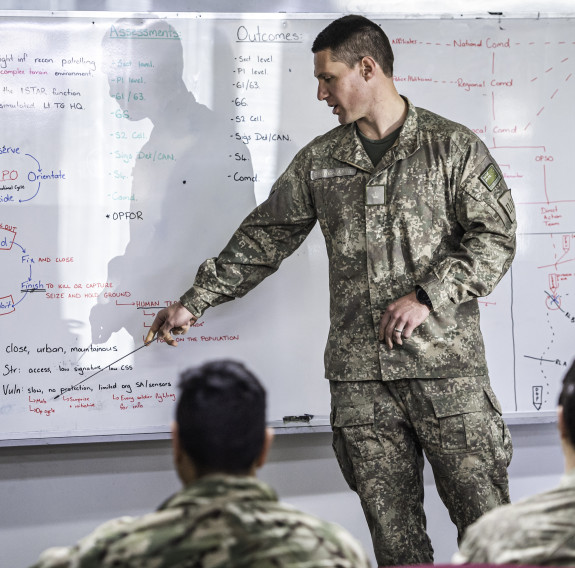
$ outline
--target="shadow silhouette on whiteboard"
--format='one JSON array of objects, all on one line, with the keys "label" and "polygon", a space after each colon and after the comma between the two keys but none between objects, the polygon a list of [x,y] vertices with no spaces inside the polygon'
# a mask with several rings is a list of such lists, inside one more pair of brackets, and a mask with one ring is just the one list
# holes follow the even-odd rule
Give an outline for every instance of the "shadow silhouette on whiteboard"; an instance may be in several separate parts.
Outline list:
[{"label": "shadow silhouette on whiteboard", "polygon": [[[214,256],[226,243],[232,232],[255,205],[252,167],[247,147],[230,133],[229,119],[199,103],[183,81],[184,56],[180,34],[165,19],[122,19],[111,25],[102,42],[110,96],[117,101],[121,118],[131,122],[150,120],[152,128],[148,138],[134,157],[129,212],[129,241],[123,254],[109,260],[107,282],[112,283],[117,300],[101,294],[90,315],[93,343],[105,343],[113,333],[125,328],[138,345],[146,334],[143,307],[163,307],[168,302],[177,300],[194,276],[185,269],[195,270],[207,257]],[[131,137],[142,136],[138,131],[132,130]],[[235,178],[229,174],[241,169]],[[245,158],[237,162],[238,153]]]}]

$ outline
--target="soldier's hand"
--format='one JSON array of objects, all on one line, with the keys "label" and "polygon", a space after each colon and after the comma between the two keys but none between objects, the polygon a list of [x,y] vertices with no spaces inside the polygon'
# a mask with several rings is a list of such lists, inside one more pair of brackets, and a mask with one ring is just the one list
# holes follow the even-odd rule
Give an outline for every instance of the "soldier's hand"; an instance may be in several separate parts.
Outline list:
[{"label": "soldier's hand", "polygon": [[159,311],[146,337],[145,343],[152,341],[157,334],[158,339],[162,339],[171,346],[177,346],[177,341],[173,338],[171,334],[185,334],[197,319],[188,309],[183,306],[180,302],[177,302]]},{"label": "soldier's hand", "polygon": [[415,291],[392,302],[381,316],[379,330],[379,341],[385,342],[389,349],[393,349],[394,344],[402,345],[404,339],[409,339],[414,329],[418,327],[428,317],[430,310],[426,305],[422,304],[416,299]]}]

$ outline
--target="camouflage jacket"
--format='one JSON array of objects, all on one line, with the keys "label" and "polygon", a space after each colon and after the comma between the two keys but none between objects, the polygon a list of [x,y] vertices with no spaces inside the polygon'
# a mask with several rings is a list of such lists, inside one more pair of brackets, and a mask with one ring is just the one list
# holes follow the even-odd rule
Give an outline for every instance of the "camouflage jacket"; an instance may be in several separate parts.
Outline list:
[{"label": "camouflage jacket", "polygon": [[104,524],[71,548],[52,548],[45,551],[33,568],[109,568],[113,567],[144,568],[192,567],[197,568],[368,568],[370,564],[360,544],[345,529],[298,511],[278,502],[276,494],[267,485],[253,477],[215,475],[203,478],[174,495],[155,512],[139,518],[124,517]]},{"label": "camouflage jacket", "polygon": [[453,558],[453,563],[542,565],[553,566],[575,566],[575,470],[571,470],[563,478],[558,488],[520,501],[511,505],[506,505],[492,510],[468,528],[461,543],[459,552]]},{"label": "camouflage jacket", "polygon": [[[409,103],[408,113],[397,142],[374,168],[364,149],[353,124],[340,126],[317,138],[300,151],[274,185],[268,199],[256,208],[243,222],[219,257],[202,263],[192,288],[181,297],[182,303],[198,317],[208,308],[245,294],[279,267],[280,262],[301,244],[318,219],[325,239],[329,261],[330,303],[330,330],[325,355],[326,377],[331,380],[366,380],[417,377],[451,377],[486,374],[487,370],[480,327],[477,297],[489,294],[507,270],[514,256],[516,223],[513,200],[500,171],[484,144],[469,129]],[[413,291],[416,285],[423,287],[433,303],[433,312],[402,346],[389,350],[377,340],[380,316],[390,302]]]}]

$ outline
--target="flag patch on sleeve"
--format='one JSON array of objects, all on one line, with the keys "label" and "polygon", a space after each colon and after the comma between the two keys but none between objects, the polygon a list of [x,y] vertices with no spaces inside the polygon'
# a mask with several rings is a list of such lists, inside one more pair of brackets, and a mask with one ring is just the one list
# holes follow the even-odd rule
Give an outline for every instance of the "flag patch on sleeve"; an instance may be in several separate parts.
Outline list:
[{"label": "flag patch on sleeve", "polygon": [[498,184],[502,177],[497,168],[496,168],[492,162],[482,173],[479,177],[481,181],[489,191],[493,191],[493,190]]}]

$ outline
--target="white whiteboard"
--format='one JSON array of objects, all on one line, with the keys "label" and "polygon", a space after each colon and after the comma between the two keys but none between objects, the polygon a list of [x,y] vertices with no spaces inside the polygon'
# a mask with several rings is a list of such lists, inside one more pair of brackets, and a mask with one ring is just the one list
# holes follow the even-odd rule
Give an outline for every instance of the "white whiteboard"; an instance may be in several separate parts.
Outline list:
[{"label": "white whiteboard", "polygon": [[[11,443],[167,432],[172,416],[180,370],[217,356],[242,360],[261,377],[269,392],[269,421],[280,421],[284,416],[308,414],[325,418],[329,412],[329,388],[323,376],[323,351],[328,329],[327,264],[322,236],[317,229],[279,271],[244,299],[210,310],[175,350],[156,343],[90,377],[140,345],[158,309],[175,300],[188,288],[201,261],[218,253],[243,216],[268,193],[272,183],[301,145],[337,124],[325,105],[316,101],[311,42],[335,15],[240,15],[186,14],[156,24],[156,33],[134,38],[134,25],[110,13],[12,15],[0,12],[0,116],[2,120],[0,200],[0,441]],[[516,201],[519,225],[518,250],[513,267],[491,296],[482,300],[482,321],[492,382],[507,415],[536,421],[554,409],[561,376],[573,357],[575,330],[575,201],[570,167],[574,150],[575,45],[572,19],[488,19],[378,19],[391,39],[396,57],[395,73],[398,90],[417,104],[469,126],[486,142],[502,169]]]}]

